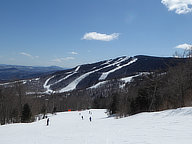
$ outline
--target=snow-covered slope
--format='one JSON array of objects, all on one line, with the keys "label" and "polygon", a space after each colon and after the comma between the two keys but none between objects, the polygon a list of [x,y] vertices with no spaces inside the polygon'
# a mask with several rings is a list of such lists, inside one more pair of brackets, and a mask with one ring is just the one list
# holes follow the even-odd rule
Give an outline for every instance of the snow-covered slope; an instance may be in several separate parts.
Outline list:
[{"label": "snow-covered slope", "polygon": [[[25,80],[25,84],[28,90],[27,93],[33,93],[38,91],[40,93],[60,93],[67,92],[75,90],[81,90],[89,88],[98,88],[98,85],[104,87],[106,86],[106,82],[110,83],[110,81],[117,80],[117,82],[121,81],[123,83],[129,82],[134,78],[138,76],[142,73],[148,73],[160,70],[165,72],[169,66],[172,66],[184,61],[184,59],[172,58],[159,57],[145,56],[140,56],[128,57],[124,56],[113,59],[97,62],[96,63],[80,65],[74,68],[61,71],[45,76],[41,77],[40,76],[38,81],[33,81]],[[6,84],[2,83],[0,86],[4,86]],[[124,87],[124,85],[119,85],[119,87]]]},{"label": "snow-covered slope", "polygon": [[134,77],[138,76],[138,74],[145,72],[150,72],[155,71],[161,69],[161,70],[165,70],[169,65],[173,65],[181,61],[181,59],[169,58],[152,57],[148,56],[143,56],[127,57],[123,56],[125,57],[121,57],[114,59],[103,61],[97,63],[89,64],[82,65],[77,67],[70,70],[65,71],[53,74],[46,78],[43,85],[46,92],[46,93],[53,92],[58,92],[60,93],[74,90],[79,89],[85,89],[90,87],[94,87],[95,89],[95,85],[103,83],[106,81],[114,79],[118,79],[123,82],[125,78],[130,77]]},{"label": "snow-covered slope", "polygon": [[[186,108],[171,110],[161,111],[163,112],[143,113],[124,118],[117,119],[113,117],[109,117],[105,114],[105,110],[91,110],[92,114],[90,116],[89,111],[88,110],[79,112],[64,112],[50,117],[50,125],[46,127],[46,120],[43,120],[29,124],[12,124],[0,126],[0,143],[3,144],[192,144],[192,108],[187,106]],[[84,116],[84,120],[81,119],[82,114]],[[89,118],[91,116],[92,120],[90,123]]]},{"label": "snow-covered slope", "polygon": [[[137,61],[137,58],[123,57],[121,57],[114,60],[104,61],[99,64],[92,64],[92,66],[89,66],[90,68],[84,68],[80,66],[78,66],[70,72],[65,73],[64,75],[65,76],[60,78],[56,81],[49,84],[48,83],[49,81],[57,76],[57,73],[56,76],[52,76],[47,79],[44,84],[44,88],[45,88],[47,93],[54,91],[49,88],[68,79],[73,78],[67,84],[67,85],[59,89],[57,89],[57,92],[61,92],[59,93],[75,90],[82,81],[87,78],[92,74],[94,74],[98,76],[100,76],[101,77],[96,79],[93,84],[97,81],[97,82],[100,81],[107,79],[107,78],[109,74],[114,72]],[[94,86],[88,84],[85,88],[89,86]],[[75,74],[79,76],[75,77],[77,76],[74,77]],[[85,67],[86,67],[86,65],[84,66]]]}]

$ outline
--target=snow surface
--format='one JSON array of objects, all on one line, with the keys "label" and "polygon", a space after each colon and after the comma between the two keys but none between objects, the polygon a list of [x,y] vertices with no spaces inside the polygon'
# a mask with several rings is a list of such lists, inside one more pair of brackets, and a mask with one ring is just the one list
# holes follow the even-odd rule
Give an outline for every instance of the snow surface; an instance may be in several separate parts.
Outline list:
[{"label": "snow surface", "polygon": [[45,93],[52,93],[54,91],[50,89],[50,85],[51,87],[50,83],[48,86],[48,82],[53,78],[55,77],[53,76],[49,78],[45,81],[45,82],[43,86],[46,90]]},{"label": "snow surface", "polygon": [[143,75],[147,75],[151,73],[148,72],[143,72],[139,73],[139,74],[127,77],[121,78],[121,81],[124,81],[124,84],[119,86],[121,87],[120,88],[126,87],[125,86],[126,83],[130,83],[133,79],[133,78]]},{"label": "snow surface", "polygon": [[114,65],[118,64],[128,59],[128,57],[123,58],[125,59],[121,58],[120,58],[112,64],[110,64],[101,68],[96,69],[88,72],[86,73],[85,73],[79,77],[77,78],[68,85],[59,91],[59,93],[70,91],[74,90],[79,83],[81,81],[88,76],[93,73],[101,70],[111,66]]},{"label": "snow surface", "polygon": [[88,88],[88,89],[92,89],[97,88],[107,83],[109,81],[101,81],[103,82],[98,82],[98,83]]},{"label": "snow surface", "polygon": [[[192,107],[187,107],[185,108],[162,111],[163,112],[143,113],[132,116],[117,119],[113,117],[107,117],[105,110],[91,110],[92,115],[89,114],[88,110],[79,112],[79,111],[58,113],[57,115],[50,116],[50,125],[46,127],[46,120],[40,120],[40,121],[28,124],[12,124],[0,126],[0,144],[192,144]],[[92,116],[92,122],[89,121],[89,116]],[[84,120],[80,120],[82,115],[84,116]]]},{"label": "snow surface", "polygon": [[72,72],[67,72],[68,75],[63,78],[59,80],[54,83],[48,85],[48,83],[51,79],[55,77],[56,76],[53,76],[49,78],[45,81],[44,85],[43,85],[45,89],[48,89],[44,92],[49,94],[50,93],[54,93],[56,92],[52,90],[51,91],[50,86],[58,83],[64,80],[77,73],[77,72],[80,68],[80,66],[76,66],[78,67]]},{"label": "snow surface", "polygon": [[[59,93],[70,91],[74,90],[79,83],[81,81],[88,76],[93,73],[109,67],[112,66],[116,65],[118,66],[114,69],[108,72],[102,74],[100,78],[98,79],[100,80],[104,80],[107,76],[108,74],[113,72],[123,67],[131,64],[135,62],[138,59],[134,59],[126,64],[125,64],[121,66],[117,65],[124,61],[130,58],[128,57],[124,57],[126,58],[119,58],[118,60],[111,64],[108,64],[108,65],[101,68],[96,69],[88,72],[84,74],[77,78],[68,85],[62,89],[58,91],[60,92]],[[106,63],[106,64],[110,62],[109,61],[107,62]]]},{"label": "snow surface", "polygon": [[0,86],[8,85],[12,84],[21,83],[25,84],[27,81],[28,80],[20,80],[18,81],[10,82],[4,83],[0,83]]},{"label": "snow surface", "polygon": [[79,82],[92,73],[93,73],[98,70],[94,70],[96,71],[91,71],[82,75],[73,81],[68,85],[60,90],[59,91],[60,93],[68,91],[71,91],[75,89]]},{"label": "snow surface", "polygon": [[[70,83],[65,87],[58,91],[58,93],[60,93],[74,90],[81,81],[88,76],[93,73],[101,70],[115,65],[117,66],[116,68],[102,74],[100,78],[99,79],[99,80],[103,80],[111,73],[123,67],[131,64],[135,62],[138,59],[134,59],[126,64],[125,64],[121,66],[120,65],[121,62],[125,61],[131,57],[124,57],[126,58],[121,58],[117,59],[114,63],[110,64],[109,63],[112,61],[110,60],[103,64],[107,64],[109,64],[105,66],[101,68],[95,69],[86,73],[85,73],[77,78],[73,81]],[[45,81],[44,85],[43,85],[46,90],[45,93],[54,93],[56,92],[52,90],[51,91],[50,86],[58,83],[68,78],[76,73],[77,73],[80,68],[80,66],[77,66],[77,67],[74,71],[63,78],[54,83],[50,84],[47,83],[55,76],[53,76],[49,78]]]},{"label": "snow surface", "polygon": [[80,68],[80,66],[77,66],[77,69],[76,67],[75,72],[77,72]]},{"label": "snow surface", "polygon": [[33,81],[37,81],[41,78],[33,78],[35,79],[25,80],[20,80],[11,82],[1,83],[0,82],[0,86],[11,85],[18,83],[27,84],[25,83]]},{"label": "snow surface", "polygon": [[[117,70],[121,69],[121,68],[129,65],[137,61],[137,58],[134,59],[126,64],[125,64],[121,66],[120,67],[120,63],[117,64],[117,67],[107,72],[102,73],[102,74],[99,79],[100,80],[105,80],[109,74],[115,72]],[[123,59],[123,61],[127,59],[129,58],[127,56],[126,59]],[[121,62],[122,62],[122,61],[121,60]]]}]

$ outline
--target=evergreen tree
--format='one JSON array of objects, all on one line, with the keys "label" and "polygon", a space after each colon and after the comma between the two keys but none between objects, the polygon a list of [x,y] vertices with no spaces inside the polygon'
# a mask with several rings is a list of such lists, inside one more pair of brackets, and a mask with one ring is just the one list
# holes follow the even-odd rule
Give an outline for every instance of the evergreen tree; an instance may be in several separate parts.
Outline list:
[{"label": "evergreen tree", "polygon": [[114,94],[112,94],[112,100],[109,106],[109,113],[110,115],[115,114],[117,113],[119,102],[118,97],[120,96],[116,93]]},{"label": "evergreen tree", "polygon": [[57,107],[54,107],[52,113],[53,114],[55,114],[57,110]]},{"label": "evergreen tree", "polygon": [[22,112],[21,122],[22,122],[26,123],[31,121],[31,119],[32,115],[31,110],[27,102],[26,104],[24,104]]},{"label": "evergreen tree", "polygon": [[44,104],[41,109],[41,113],[43,114],[43,119],[45,119],[46,115],[46,110],[47,112],[46,107]]}]

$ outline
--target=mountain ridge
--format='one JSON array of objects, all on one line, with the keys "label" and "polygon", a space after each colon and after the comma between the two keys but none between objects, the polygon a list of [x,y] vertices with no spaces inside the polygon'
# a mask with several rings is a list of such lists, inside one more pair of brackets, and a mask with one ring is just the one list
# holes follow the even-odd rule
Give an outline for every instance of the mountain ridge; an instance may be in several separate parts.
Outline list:
[{"label": "mountain ridge", "polygon": [[38,79],[33,79],[32,81],[28,80],[22,81],[29,87],[34,87],[29,89],[29,93],[36,91],[35,89],[41,90],[39,92],[48,94],[55,93],[60,93],[84,89],[97,87],[99,85],[103,85],[107,82],[113,80],[117,80],[122,81],[123,78],[127,82],[134,78],[140,76],[141,74],[145,74],[157,71],[165,72],[168,68],[179,64],[185,62],[185,59],[181,58],[165,57],[158,57],[142,55],[139,55],[131,57],[124,56],[112,59],[96,62],[95,63],[79,65],[71,69],[61,70],[44,74],[38,76]]},{"label": "mountain ridge", "polygon": [[166,70],[168,67],[177,65],[177,64],[185,61],[185,59],[181,59],[169,57],[157,57],[141,55],[136,55],[138,56],[130,57],[125,57],[127,56],[119,57],[114,59],[106,60],[90,64],[86,64],[77,66],[76,67],[69,70],[65,71],[56,72],[50,76],[44,84],[44,89],[49,88],[48,92],[49,91],[55,92],[57,91],[62,92],[71,91],[77,89],[84,89],[93,86],[99,82],[106,81],[104,80],[118,79],[122,78],[136,75],[140,73],[147,72],[151,72],[159,70],[167,71]]},{"label": "mountain ridge", "polygon": [[16,65],[12,65],[0,64],[0,81],[10,81],[24,79],[28,79],[38,77],[44,75],[46,75],[52,73],[56,71],[64,70],[65,69],[57,66],[50,66],[46,67],[40,66],[26,66]]}]

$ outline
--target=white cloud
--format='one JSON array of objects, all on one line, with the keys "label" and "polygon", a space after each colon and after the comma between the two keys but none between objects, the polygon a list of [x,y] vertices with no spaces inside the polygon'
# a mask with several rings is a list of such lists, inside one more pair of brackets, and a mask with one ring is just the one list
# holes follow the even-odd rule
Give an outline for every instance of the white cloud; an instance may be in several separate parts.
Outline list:
[{"label": "white cloud", "polygon": [[192,49],[192,45],[188,44],[184,43],[186,44],[182,44],[175,47],[177,48],[184,49],[190,50],[188,49]]},{"label": "white cloud", "polygon": [[119,33],[114,33],[109,35],[105,34],[103,34],[95,32],[89,32],[91,33],[86,33],[83,37],[82,39],[85,40],[94,40],[107,41],[111,41],[115,39],[118,39],[119,35]]},{"label": "white cloud", "polygon": [[67,57],[63,58],[57,58],[50,61],[54,62],[61,63],[61,62],[70,60],[74,60],[76,58],[72,57]]},{"label": "white cloud", "polygon": [[70,52],[70,54],[75,55],[79,54],[78,53],[73,51],[74,52]]},{"label": "white cloud", "polygon": [[39,58],[39,56],[33,56],[30,54],[23,52],[19,53],[19,54],[32,58],[30,59]]},{"label": "white cloud", "polygon": [[32,59],[39,58],[39,56],[33,56],[30,54],[23,52],[18,53],[21,55],[23,55]]},{"label": "white cloud", "polygon": [[19,54],[32,58],[33,60],[33,56],[30,54],[23,52],[22,52]]},{"label": "white cloud", "polygon": [[169,11],[174,11],[178,14],[185,14],[191,12],[192,12],[192,0],[161,0],[161,4],[162,3],[167,7]]}]

